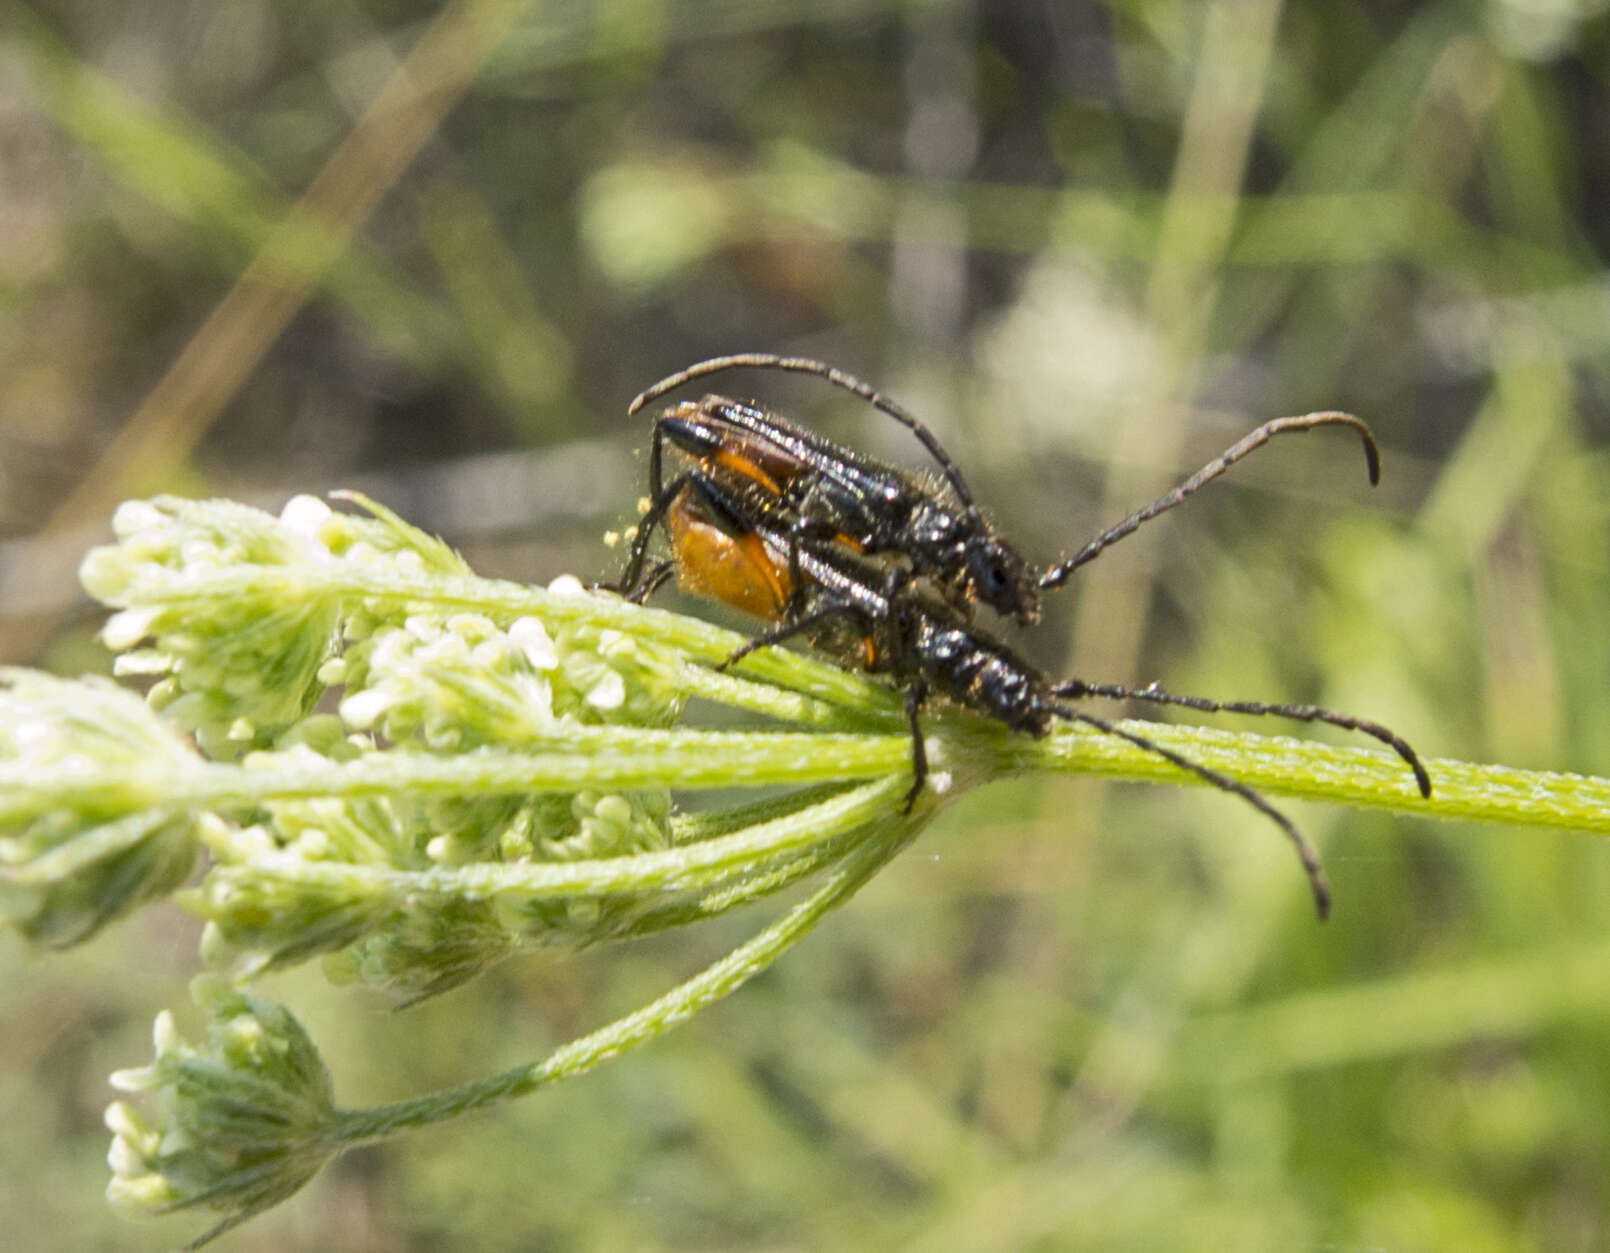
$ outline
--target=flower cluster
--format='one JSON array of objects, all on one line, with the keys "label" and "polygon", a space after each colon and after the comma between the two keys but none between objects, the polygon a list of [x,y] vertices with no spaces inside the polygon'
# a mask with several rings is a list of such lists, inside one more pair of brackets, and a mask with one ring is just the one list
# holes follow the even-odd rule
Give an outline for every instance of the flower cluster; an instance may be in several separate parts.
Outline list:
[{"label": "flower cluster", "polygon": [[104,1117],[114,1139],[107,1158],[113,1173],[107,1197],[117,1207],[145,1215],[205,1204],[228,1217],[195,1243],[199,1244],[299,1190],[342,1145],[332,1128],[333,1100],[330,1078],[318,1051],[294,1017],[284,1007],[243,994],[214,978],[201,977],[192,992],[208,1018],[207,1044],[195,1047],[181,1039],[167,1010],[158,1015],[153,1032],[155,1057],[149,1065],[114,1073],[113,1086],[128,1093],[154,1093],[158,1117],[153,1123],[128,1102],[116,1101]]},{"label": "flower cluster", "polygon": [[[226,502],[156,501],[125,505],[114,520],[120,542],[91,552],[82,569],[86,587],[118,609],[103,633],[122,673],[156,677],[148,699],[214,758],[240,758],[251,772],[532,748],[562,740],[579,726],[667,726],[680,710],[679,668],[662,650],[586,620],[458,607],[421,591],[474,576],[456,552],[375,504],[354,496],[367,514],[341,514],[312,497],[297,497],[277,517]],[[417,995],[451,986],[524,944],[593,938],[602,924],[596,903],[579,901],[510,916],[486,900],[452,902],[355,878],[307,881],[296,869],[310,863],[423,872],[434,868],[614,856],[667,847],[668,792],[417,791],[402,787],[387,794],[266,800],[245,830],[231,828],[211,844],[221,864],[187,900],[208,920],[207,954],[244,972],[355,946],[336,962],[336,972]],[[573,578],[556,584],[552,597],[585,595]],[[335,713],[316,712],[329,692]]]},{"label": "flower cluster", "polygon": [[66,680],[27,670],[6,670],[0,690],[0,891],[0,917],[34,940],[59,948],[75,944],[146,900],[166,896],[188,876],[196,859],[199,829],[218,820],[167,803],[179,782],[201,765],[190,745],[134,694],[102,679]]},{"label": "flower cluster", "polygon": [[[142,1211],[209,1206],[225,1216],[204,1240],[297,1191],[336,1151],[506,1101],[589,1069],[654,1038],[754,977],[878,871],[940,807],[940,788],[908,798],[912,747],[897,692],[796,651],[764,649],[726,672],[739,638],[708,624],[586,593],[573,578],[534,588],[477,578],[453,550],[367,500],[354,515],[301,496],[275,516],[235,504],[158,499],[118,510],[118,543],[92,552],[82,566],[85,586],[116,610],[104,632],[119,674],[151,681],[146,698],[107,681],[0,671],[0,919],[38,942],[71,945],[141,903],[172,894],[206,921],[196,998],[209,1019],[206,1044],[185,1044],[167,1013],[157,1017],[153,1063],[115,1076],[118,1088],[155,1096],[144,1114],[121,1100],[109,1108],[113,1202]],[[527,946],[586,944],[698,922],[815,878],[822,882],[761,932],[659,998],[528,1065],[377,1110],[336,1110],[323,1061],[290,1013],[241,990],[258,973],[320,955],[333,979],[390,988],[409,1000],[435,995]],[[1378,805],[1403,804],[1402,761],[1377,753],[1148,725],[1145,739],[1096,720],[1038,740],[939,702],[927,714],[927,751],[968,786],[1033,768],[1176,780],[1187,749],[1199,782],[1226,775],[1250,786]],[[1437,764],[1440,812],[1604,829],[1605,782]],[[807,729],[707,731],[671,725],[690,695]],[[668,788],[779,787],[790,790],[673,818]],[[196,886],[178,892],[203,852],[211,859]]]},{"label": "flower cluster", "polygon": [[163,498],[122,504],[112,520],[119,543],[90,551],[80,568],[81,582],[96,599],[118,608],[102,632],[103,641],[118,655],[117,674],[157,678],[148,698],[177,726],[192,733],[207,755],[222,759],[266,742],[307,713],[319,695],[318,669],[335,648],[341,605],[339,590],[325,579],[336,561],[321,536],[321,517],[333,516],[328,508],[288,507],[280,519],[232,502]]}]

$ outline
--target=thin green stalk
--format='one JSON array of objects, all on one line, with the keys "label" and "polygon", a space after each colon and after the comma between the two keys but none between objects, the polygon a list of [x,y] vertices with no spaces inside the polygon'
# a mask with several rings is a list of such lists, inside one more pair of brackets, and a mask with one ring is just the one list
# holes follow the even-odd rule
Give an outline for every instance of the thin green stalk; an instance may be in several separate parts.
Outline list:
[{"label": "thin green stalk", "polygon": [[[167,774],[130,766],[86,770],[76,764],[58,769],[0,767],[0,791],[6,795],[6,807],[21,812],[107,803],[164,815],[216,810],[244,811],[270,802],[300,799],[519,794],[592,788],[615,790],[674,786],[693,789],[806,783],[897,776],[910,760],[909,740],[896,736],[638,730],[621,728],[575,728],[545,754],[486,750],[452,757],[409,753],[382,754],[352,762],[306,761],[271,769],[196,762]],[[47,882],[145,838],[145,824],[110,825],[9,868],[6,875],[16,883]],[[566,867],[534,866],[525,869],[540,872]],[[357,869],[329,864],[324,870]]]},{"label": "thin green stalk", "polygon": [[633,919],[631,935],[641,936],[711,918],[774,894],[812,876],[841,858],[849,847],[861,838],[861,832],[851,831],[773,860],[769,869],[759,866],[742,875],[731,876],[731,881],[718,881],[696,898],[650,909]]},{"label": "thin green stalk", "polygon": [[906,844],[920,823],[894,822],[845,861],[820,888],[767,929],[681,985],[642,1008],[556,1050],[544,1061],[416,1099],[363,1110],[336,1111],[332,1118],[327,1142],[333,1147],[349,1147],[443,1121],[523,1095],[554,1082],[577,1075],[653,1039],[732,992],[771,965],[785,951],[811,931],[825,915],[855,893]]},{"label": "thin green stalk", "polygon": [[[1404,761],[1388,752],[1213,729],[1131,721],[1120,725],[1266,794],[1391,810],[1433,818],[1561,828],[1610,834],[1610,779],[1444,759],[1426,759],[1434,790],[1430,798],[1421,798]],[[1023,736],[996,740],[1004,771],[1098,775],[1123,780],[1208,786],[1205,781],[1129,744],[1080,726],[1036,742]]]},{"label": "thin green stalk", "polygon": [[[160,792],[163,805],[238,808],[279,800],[321,797],[355,798],[396,794],[483,795],[552,791],[573,792],[586,787],[629,789],[665,786],[694,789],[793,784],[870,778],[899,772],[910,763],[910,737],[897,735],[635,729],[576,728],[554,739],[544,751],[479,750],[451,757],[399,752],[339,763],[316,762],[260,767],[203,763],[183,772]],[[70,785],[93,794],[100,786],[121,793],[135,780],[105,774],[98,779],[79,776]],[[36,797],[54,789],[52,782],[15,779],[18,789]],[[0,772],[0,789],[13,783]]]},{"label": "thin green stalk", "polygon": [[[296,798],[523,793],[591,787],[619,789],[665,786],[689,789],[905,777],[910,758],[909,739],[899,735],[672,731],[601,727],[568,731],[567,744],[545,753],[485,751],[457,756],[392,753],[348,763],[310,762],[268,769],[198,762],[165,778],[148,770],[0,768],[0,792],[18,809],[39,808],[58,798],[81,803],[149,794],[146,803],[164,812],[246,808]],[[1443,759],[1429,760],[1434,796],[1421,799],[1403,762],[1391,753],[1239,732],[1131,721],[1123,727],[1266,794],[1391,810],[1447,820],[1468,820],[1610,833],[1610,779]],[[970,775],[1045,772],[1204,786],[1205,780],[1117,738],[1083,727],[1065,728],[1042,740],[1007,734],[953,710],[935,717],[927,744],[938,772],[959,768]],[[91,856],[105,856],[117,841],[139,842],[142,826],[98,832],[99,843],[70,843],[7,871],[16,882],[46,881]],[[520,873],[580,884],[590,862],[564,865],[480,867],[484,873]],[[374,867],[309,865],[305,873],[401,874]]]},{"label": "thin green stalk", "polygon": [[[689,616],[627,602],[619,597],[585,591],[579,584],[559,591],[480,576],[400,571],[370,566],[324,569],[313,565],[264,571],[261,567],[149,578],[139,588],[140,600],[205,612],[217,604],[272,592],[287,603],[334,599],[383,602],[487,614],[504,620],[535,615],[552,624],[574,623],[619,630],[645,642],[662,645],[708,663],[720,663],[748,641],[748,637]],[[750,654],[737,669],[743,674],[842,706],[874,713],[898,714],[899,703],[877,686],[826,661],[781,648]]]},{"label": "thin green stalk", "polygon": [[259,880],[277,878],[309,888],[346,889],[361,897],[377,891],[396,896],[483,899],[502,892],[528,897],[595,896],[626,893],[668,893],[710,888],[769,860],[828,843],[898,810],[903,782],[896,776],[866,784],[780,817],[692,845],[655,852],[558,863],[483,863],[407,872],[386,866],[300,860],[282,867],[256,864],[249,873]]}]

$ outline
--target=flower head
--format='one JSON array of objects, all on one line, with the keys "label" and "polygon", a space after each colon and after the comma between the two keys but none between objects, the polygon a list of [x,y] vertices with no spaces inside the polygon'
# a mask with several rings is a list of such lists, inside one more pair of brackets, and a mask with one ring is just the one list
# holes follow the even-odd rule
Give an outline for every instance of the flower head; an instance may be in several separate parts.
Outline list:
[{"label": "flower head", "polygon": [[128,1093],[154,1092],[156,1117],[150,1121],[125,1100],[112,1103],[105,1116],[114,1138],[107,1158],[114,1174],[106,1192],[113,1205],[145,1214],[203,1205],[226,1215],[197,1245],[299,1190],[335,1152],[339,1142],[331,1134],[333,1100],[329,1074],[307,1034],[284,1007],[244,994],[213,978],[201,977],[192,992],[208,1016],[207,1042],[197,1047],[183,1041],[166,1010],[157,1017],[153,1033],[155,1057],[149,1065],[115,1073],[112,1085]]},{"label": "flower head", "polygon": [[0,917],[32,939],[60,948],[75,944],[147,899],[166,895],[187,877],[196,858],[199,817],[187,809],[162,805],[167,789],[198,763],[192,748],[136,695],[100,678],[66,680],[22,669],[0,673]]}]

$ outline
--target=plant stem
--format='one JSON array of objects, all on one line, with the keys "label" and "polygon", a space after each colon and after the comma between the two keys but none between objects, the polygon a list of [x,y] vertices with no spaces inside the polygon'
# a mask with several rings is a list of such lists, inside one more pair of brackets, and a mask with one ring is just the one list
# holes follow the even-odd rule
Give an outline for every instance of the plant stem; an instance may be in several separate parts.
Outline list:
[{"label": "plant stem", "polygon": [[451,756],[399,751],[372,754],[350,763],[303,759],[292,764],[241,765],[199,762],[166,774],[127,766],[68,766],[59,771],[25,766],[0,766],[0,786],[12,808],[37,808],[59,795],[62,803],[134,799],[164,809],[248,807],[268,801],[325,797],[348,798],[393,794],[482,795],[549,791],[572,792],[587,787],[625,789],[671,786],[696,789],[857,780],[898,773],[910,763],[910,743],[905,735],[734,732],[613,727],[567,727],[538,751],[481,750]]},{"label": "plant stem", "polygon": [[[193,603],[201,613],[240,597],[261,595],[276,580],[286,603],[306,603],[329,597],[414,604],[488,614],[506,620],[532,614],[550,623],[577,623],[620,631],[642,641],[664,645],[701,660],[718,664],[749,641],[749,637],[688,616],[628,602],[616,596],[582,591],[558,592],[510,581],[471,576],[407,573],[372,567],[323,569],[304,566],[270,572],[260,567],[148,579],[139,589],[138,603],[177,606]],[[851,709],[898,715],[900,706],[897,694],[824,660],[786,649],[766,649],[747,656],[737,671]]]},{"label": "plant stem", "polygon": [[[251,873],[257,879],[281,877],[288,883],[344,888],[363,895],[376,888],[398,896],[417,895],[478,899],[501,892],[549,898],[649,892],[666,893],[709,888],[743,876],[757,865],[834,841],[896,812],[905,787],[902,779],[894,777],[862,785],[793,812],[730,834],[662,851],[562,862],[478,863],[415,872],[340,861],[299,860],[287,866],[253,865]],[[920,818],[929,811],[919,807],[913,811]]]},{"label": "plant stem", "polygon": [[770,927],[684,983],[644,1007],[562,1047],[541,1062],[413,1100],[362,1110],[339,1111],[332,1120],[329,1139],[343,1147],[381,1139],[407,1130],[450,1119],[579,1074],[655,1038],[746,983],[807,934],[829,912],[861,888],[902,847],[921,825],[921,819],[894,818],[870,834],[865,844],[832,873],[822,886]]},{"label": "plant stem", "polygon": [[[1426,760],[1435,791],[1429,799],[1420,798],[1406,764],[1393,754],[1375,750],[1140,721],[1127,721],[1120,725],[1265,793],[1391,810],[1448,820],[1468,820],[1610,833],[1610,779],[1443,759]],[[1163,781],[1203,786],[1205,781],[1129,744],[1080,726],[1037,741],[1021,736],[993,736],[1002,772],[1044,772],[1099,775],[1135,781]]]}]

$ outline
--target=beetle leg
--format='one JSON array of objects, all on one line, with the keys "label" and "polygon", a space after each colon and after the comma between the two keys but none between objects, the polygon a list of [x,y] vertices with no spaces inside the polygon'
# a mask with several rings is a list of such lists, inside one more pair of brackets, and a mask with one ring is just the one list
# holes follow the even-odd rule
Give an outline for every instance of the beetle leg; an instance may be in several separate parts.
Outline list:
[{"label": "beetle leg", "polygon": [[1052,695],[1065,698],[1094,697],[1115,700],[1130,699],[1183,707],[1205,712],[1223,712],[1259,716],[1275,716],[1310,722],[1321,722],[1368,735],[1390,746],[1410,766],[1422,797],[1430,798],[1432,791],[1430,776],[1414,749],[1402,738],[1381,724],[1344,713],[1306,704],[1275,704],[1245,701],[1223,701],[1173,694],[1152,686],[1136,689],[1110,684],[1089,684],[1077,679],[1052,687]]},{"label": "beetle leg", "polygon": [[1222,790],[1241,797],[1279,826],[1295,849],[1307,875],[1319,917],[1322,921],[1328,917],[1330,906],[1330,889],[1316,852],[1292,821],[1249,786],[1139,735],[1126,730],[1109,721],[1071,709],[1057,708],[1055,713],[1068,720],[1084,723],[1162,758]]},{"label": "beetle leg", "polygon": [[920,678],[915,678],[906,691],[905,710],[912,738],[912,764],[913,782],[904,799],[904,812],[909,813],[925,784],[929,771],[925,743],[918,716],[927,695],[927,684]]}]

